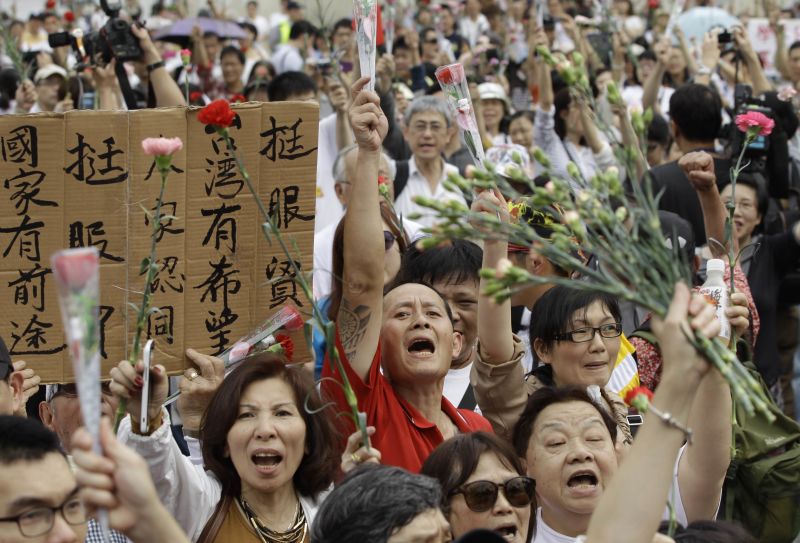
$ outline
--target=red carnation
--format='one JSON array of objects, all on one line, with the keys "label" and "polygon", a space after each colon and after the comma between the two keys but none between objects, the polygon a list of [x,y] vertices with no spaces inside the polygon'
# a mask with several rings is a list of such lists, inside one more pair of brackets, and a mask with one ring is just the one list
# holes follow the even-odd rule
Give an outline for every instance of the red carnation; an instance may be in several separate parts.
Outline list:
[{"label": "red carnation", "polygon": [[638,411],[643,412],[647,411],[647,409],[653,397],[653,392],[646,387],[642,386],[638,386],[628,391],[625,397],[625,403],[636,408]]},{"label": "red carnation", "polygon": [[276,334],[275,337],[277,344],[279,344],[284,355],[287,361],[292,362],[294,353],[294,345],[292,339],[288,335],[282,334]]},{"label": "red carnation", "polygon": [[198,115],[198,120],[205,125],[212,125],[218,129],[230,127],[235,117],[235,113],[231,108],[229,102],[223,99],[217,99],[201,109]]},{"label": "red carnation", "polygon": [[202,92],[198,91],[194,91],[189,94],[190,102],[196,102],[202,99]]},{"label": "red carnation", "polygon": [[67,23],[71,23],[75,21],[75,16],[73,12],[68,10],[64,14],[64,19]]},{"label": "red carnation", "polygon": [[235,94],[233,95],[232,95],[229,101],[231,103],[242,103],[246,102],[246,98],[244,95],[240,94]]},{"label": "red carnation", "polygon": [[56,6],[56,1],[54,0],[47,0],[45,6],[47,10],[53,10]]},{"label": "red carnation", "polygon": [[647,6],[648,5],[649,10],[654,10],[658,9],[660,5],[660,1],[658,0],[648,0]]},{"label": "red carnation", "polygon": [[80,290],[86,287],[90,280],[98,274],[99,270],[99,253],[94,247],[63,250],[57,253],[52,257],[53,272],[58,283],[64,284],[71,290]]}]

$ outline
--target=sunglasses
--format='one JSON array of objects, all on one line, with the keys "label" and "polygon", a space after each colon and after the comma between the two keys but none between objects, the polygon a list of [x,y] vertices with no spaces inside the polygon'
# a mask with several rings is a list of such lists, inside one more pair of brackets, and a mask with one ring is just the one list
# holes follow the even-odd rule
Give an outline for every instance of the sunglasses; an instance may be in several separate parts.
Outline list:
[{"label": "sunglasses", "polygon": [[434,44],[438,44],[438,39],[436,38],[432,38],[424,40],[424,43],[434,45]]},{"label": "sunglasses", "polygon": [[513,507],[525,507],[530,505],[533,499],[535,491],[535,480],[526,476],[518,476],[510,479],[499,485],[490,481],[481,480],[464,485],[452,492],[451,496],[462,494],[469,509],[475,512],[487,512],[495,505],[501,487],[506,498]]},{"label": "sunglasses", "polygon": [[385,230],[383,232],[385,248],[385,251],[389,251],[396,241],[396,237],[391,231]]},{"label": "sunglasses", "polygon": [[[77,386],[73,383],[68,384],[58,384],[56,390],[53,394],[52,399],[58,396],[73,397],[78,397]],[[110,381],[101,382],[101,392],[103,395],[110,396],[113,394],[110,388]]]}]

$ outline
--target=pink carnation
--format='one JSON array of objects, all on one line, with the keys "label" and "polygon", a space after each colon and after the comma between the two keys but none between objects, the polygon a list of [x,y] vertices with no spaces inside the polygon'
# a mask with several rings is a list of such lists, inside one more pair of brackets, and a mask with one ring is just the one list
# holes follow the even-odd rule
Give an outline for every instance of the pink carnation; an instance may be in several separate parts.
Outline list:
[{"label": "pink carnation", "polygon": [[191,60],[191,51],[188,49],[183,49],[180,51],[180,55],[183,65],[185,66],[189,64]]},{"label": "pink carnation", "polygon": [[177,137],[175,138],[147,138],[142,141],[142,147],[146,155],[153,156],[170,156],[182,149],[183,145],[182,140]]},{"label": "pink carnation", "polygon": [[740,131],[746,133],[753,129],[758,128],[758,135],[763,136],[767,136],[771,134],[775,124],[774,120],[771,119],[762,113],[755,111],[750,111],[746,113],[738,115],[735,119],[736,125]]}]

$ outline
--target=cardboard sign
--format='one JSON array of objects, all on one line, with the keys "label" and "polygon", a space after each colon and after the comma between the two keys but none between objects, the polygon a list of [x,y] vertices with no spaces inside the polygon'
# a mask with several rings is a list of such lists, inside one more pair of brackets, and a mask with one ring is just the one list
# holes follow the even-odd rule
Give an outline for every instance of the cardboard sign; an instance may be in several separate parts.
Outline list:
[{"label": "cardboard sign", "polygon": [[[777,38],[769,24],[768,18],[750,18],[747,23],[747,30],[749,38],[754,50],[761,60],[764,67],[765,73],[769,76],[778,76],[774,63],[777,44]],[[781,45],[788,48],[793,42],[800,40],[800,19],[786,19],[779,22],[784,28],[784,43]]]},{"label": "cardboard sign", "polygon": [[[285,304],[296,305],[304,315],[310,315],[311,306],[298,283],[293,260],[305,275],[312,266],[318,123],[318,104],[286,103],[234,105],[237,117],[229,131],[237,154],[249,173],[251,183],[292,249],[289,259],[274,239],[272,245],[264,238],[258,207],[221,135],[197,121],[197,109],[169,108],[122,112],[77,111],[68,113],[0,117],[0,333],[15,360],[24,360],[48,383],[73,381],[72,366],[66,348],[50,261],[50,254],[65,247],[96,246],[101,256],[101,297],[100,320],[103,375],[128,355],[134,333],[145,280],[141,262],[149,256],[154,230],[153,219],[162,181],[153,158],[144,154],[140,142],[147,137],[181,137],[185,147],[175,155],[164,189],[161,211],[166,217],[155,230],[157,274],[151,284],[155,312],[148,315],[143,340],[155,338],[155,363],[165,365],[171,375],[182,372],[188,363],[183,354],[188,347],[209,354],[219,354]],[[312,360],[301,331],[294,334],[295,363]]]}]

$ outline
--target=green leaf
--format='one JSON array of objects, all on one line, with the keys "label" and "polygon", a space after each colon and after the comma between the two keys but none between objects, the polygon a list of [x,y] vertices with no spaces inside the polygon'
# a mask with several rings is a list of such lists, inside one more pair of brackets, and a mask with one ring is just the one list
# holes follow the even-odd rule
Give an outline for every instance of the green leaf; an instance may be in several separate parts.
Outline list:
[{"label": "green leaf", "polygon": [[146,273],[148,269],[150,266],[150,259],[149,257],[145,257],[141,262],[140,267],[140,272],[138,273],[142,274]]}]

